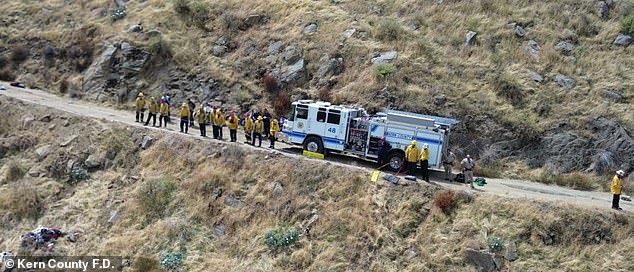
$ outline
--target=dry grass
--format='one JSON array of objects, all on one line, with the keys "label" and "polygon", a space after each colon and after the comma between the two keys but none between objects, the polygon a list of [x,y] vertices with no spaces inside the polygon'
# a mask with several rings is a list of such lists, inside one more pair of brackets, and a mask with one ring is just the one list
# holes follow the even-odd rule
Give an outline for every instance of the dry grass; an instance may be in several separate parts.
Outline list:
[{"label": "dry grass", "polygon": [[556,185],[569,187],[580,190],[585,190],[590,191],[600,189],[605,191],[609,191],[609,187],[605,184],[609,184],[609,178],[594,175],[580,172],[575,172],[564,174],[553,175],[544,170],[538,170],[528,176],[534,181],[547,184],[556,184]]},{"label": "dry grass", "polygon": [[31,181],[27,181],[23,182],[10,184],[8,190],[3,192],[0,195],[0,206],[5,212],[6,210],[5,218],[17,220],[27,219],[36,220],[44,213],[45,204],[43,199],[39,196],[37,187]]}]

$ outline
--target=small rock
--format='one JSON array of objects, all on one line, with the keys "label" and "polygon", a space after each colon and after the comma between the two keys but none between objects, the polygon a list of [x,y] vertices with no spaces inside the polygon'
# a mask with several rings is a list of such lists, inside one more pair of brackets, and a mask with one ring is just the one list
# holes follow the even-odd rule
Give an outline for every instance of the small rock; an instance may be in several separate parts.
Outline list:
[{"label": "small rock", "polygon": [[232,193],[225,197],[224,201],[225,205],[232,206],[230,207],[235,207],[239,205],[240,204],[240,200]]},{"label": "small rock", "polygon": [[137,181],[141,178],[138,176],[130,176],[129,178],[132,180]]},{"label": "small rock", "polygon": [[35,152],[39,160],[41,160],[45,158],[50,154],[51,150],[51,145],[45,145],[36,149]]},{"label": "small rock", "polygon": [[418,248],[414,245],[411,245],[409,249],[406,252],[407,256],[410,258],[414,258],[418,256],[419,252]]},{"label": "small rock", "polygon": [[40,176],[40,172],[38,168],[32,167],[28,172],[27,174],[32,177],[38,177]]},{"label": "small rock", "polygon": [[358,35],[359,39],[363,40],[364,41],[369,39],[369,33],[365,31],[360,31]]},{"label": "small rock", "polygon": [[555,44],[555,49],[559,50],[563,53],[565,54],[569,54],[574,48],[574,45],[571,43],[567,41],[560,41],[556,46]]},{"label": "small rock", "polygon": [[155,37],[160,36],[163,34],[159,31],[161,30],[155,29],[153,29],[148,31],[144,34],[147,35],[149,37]]},{"label": "small rock", "polygon": [[219,223],[219,224],[214,225],[214,234],[215,232],[216,236],[221,237],[225,235],[225,230],[226,228],[224,224],[223,223]]},{"label": "small rock", "polygon": [[614,42],[615,45],[627,47],[632,43],[632,38],[630,35],[622,34],[624,33],[619,33]]},{"label": "small rock", "polygon": [[355,28],[349,28],[345,30],[343,34],[345,38],[350,38],[355,34],[356,30]]},{"label": "small rock", "polygon": [[513,240],[506,245],[505,250],[504,257],[510,261],[514,261],[518,259],[519,258],[517,250],[516,244]]},{"label": "small rock", "polygon": [[79,233],[75,232],[72,232],[70,233],[66,236],[68,241],[73,243],[77,242],[77,241],[79,237]]},{"label": "small rock", "polygon": [[272,192],[273,196],[277,197],[281,195],[282,194],[284,190],[282,184],[278,182],[274,182]]},{"label": "small rock", "polygon": [[67,146],[71,143],[77,138],[79,137],[76,135],[74,135],[72,136],[65,141],[61,143],[60,142],[60,147],[65,147]]},{"label": "small rock", "polygon": [[220,57],[224,55],[227,51],[228,50],[227,46],[221,45],[214,45],[212,49],[212,54],[215,56]]},{"label": "small rock", "polygon": [[249,15],[245,18],[244,22],[247,26],[251,27],[256,25],[260,23],[262,17],[263,16],[255,14],[257,15]]},{"label": "small rock", "polygon": [[526,45],[526,49],[531,56],[535,59],[539,59],[539,57],[541,49],[539,45],[536,41],[531,39],[531,40],[528,41]]},{"label": "small rock", "polygon": [[146,149],[150,147],[153,143],[154,139],[151,136],[145,135],[142,140],[141,147],[142,149]]},{"label": "small rock", "polygon": [[564,75],[557,73],[555,76],[555,82],[561,86],[562,87],[564,87],[570,89],[574,88],[576,84],[575,80]]},{"label": "small rock", "polygon": [[301,49],[298,49],[294,46],[287,46],[284,51],[283,55],[283,59],[285,60],[287,64],[292,64],[297,62],[301,57]]},{"label": "small rock", "polygon": [[112,224],[113,224],[117,221],[120,216],[120,210],[113,210],[115,211],[111,211],[109,219],[108,218],[107,223]]},{"label": "small rock", "polygon": [[270,43],[268,47],[267,52],[269,55],[276,54],[280,53],[283,45],[284,44],[280,41],[277,41]]},{"label": "small rock", "polygon": [[71,173],[71,172],[73,168],[77,162],[76,160],[72,159],[71,159],[67,162],[66,173]]},{"label": "small rock", "polygon": [[316,23],[308,23],[304,28],[304,33],[307,34],[312,34],[316,32],[317,32],[318,26]]},{"label": "small rock", "polygon": [[133,25],[128,28],[127,32],[132,33],[136,33],[141,32],[143,31],[143,27],[142,24],[135,24],[137,25]]},{"label": "small rock", "polygon": [[529,75],[532,80],[538,83],[540,83],[544,81],[544,80],[543,76],[538,73],[533,71],[529,71]]},{"label": "small rock", "polygon": [[48,115],[45,115],[42,117],[40,119],[41,122],[50,122],[52,118],[51,119],[51,115],[47,114]]},{"label": "small rock", "polygon": [[433,97],[434,104],[438,106],[444,105],[446,103],[447,99],[447,97],[446,96],[441,94],[442,95],[437,95]]},{"label": "small rock", "polygon": [[54,130],[56,128],[56,124],[51,124],[48,128],[48,130]]},{"label": "small rock", "polygon": [[86,159],[85,164],[88,169],[95,169],[101,167],[103,163],[103,158],[96,154],[92,154]]},{"label": "small rock", "polygon": [[477,32],[472,31],[468,31],[465,35],[465,45],[471,45],[475,44],[475,39],[477,35]]},{"label": "small rock", "polygon": [[622,103],[625,102],[626,98],[623,94],[615,90],[612,90],[608,89],[603,91],[602,96],[603,97],[607,99],[611,100],[618,103]]},{"label": "small rock", "polygon": [[465,251],[465,258],[468,263],[473,265],[480,269],[480,271],[485,272],[491,272],[496,269],[496,265],[492,254],[485,250],[476,250],[468,248]]},{"label": "small rock", "polygon": [[526,31],[523,27],[516,23],[515,23],[513,27],[514,34],[518,37],[524,37],[526,35]]},{"label": "small rock", "polygon": [[601,18],[606,19],[609,17],[609,8],[608,4],[604,1],[598,1],[597,6],[597,10],[598,14]]},{"label": "small rock", "polygon": [[396,59],[398,56],[398,55],[397,51],[392,50],[390,51],[384,52],[375,54],[375,57],[372,58],[372,62],[373,64],[377,64],[382,63],[389,62]]},{"label": "small rock", "polygon": [[30,128],[31,125],[35,119],[33,117],[29,116],[25,117],[24,116],[22,124],[24,129]]}]

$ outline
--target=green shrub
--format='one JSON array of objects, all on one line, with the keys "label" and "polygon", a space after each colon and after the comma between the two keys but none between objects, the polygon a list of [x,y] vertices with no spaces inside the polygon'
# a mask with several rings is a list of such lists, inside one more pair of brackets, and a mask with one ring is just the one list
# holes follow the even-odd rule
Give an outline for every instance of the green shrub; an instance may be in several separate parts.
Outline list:
[{"label": "green shrub", "polygon": [[634,13],[633,13],[629,15],[625,17],[624,17],[621,23],[622,26],[621,27],[622,32],[628,33],[630,34],[634,34]]},{"label": "green shrub", "polygon": [[524,100],[524,92],[519,84],[513,80],[510,76],[502,74],[498,74],[494,79],[493,86],[497,95],[504,98],[509,101],[512,105],[516,106],[521,104]]},{"label": "green shrub", "polygon": [[148,217],[161,217],[167,206],[172,200],[174,191],[176,190],[176,186],[173,182],[166,178],[160,178],[158,179],[150,180],[140,186],[137,194],[137,198],[139,206],[142,207]]},{"label": "green shrub", "polygon": [[389,63],[380,63],[374,65],[373,73],[376,79],[381,80],[383,80],[396,72],[396,68],[393,64]]},{"label": "green shrub", "polygon": [[296,228],[292,227],[287,229],[283,228],[279,228],[272,230],[267,231],[265,235],[265,243],[270,250],[275,250],[281,248],[290,246],[296,243],[299,239],[299,232]]},{"label": "green shrub", "polygon": [[489,249],[493,252],[501,252],[504,248],[504,241],[502,238],[495,236],[489,236],[487,240],[487,242]]},{"label": "green shrub", "polygon": [[81,165],[74,165],[71,170],[69,174],[69,183],[71,184],[75,184],[83,180],[85,180],[89,178],[88,171]]},{"label": "green shrub", "polygon": [[127,15],[127,8],[124,6],[119,8],[114,9],[111,13],[111,17],[112,21],[116,21],[125,18]]},{"label": "green shrub", "polygon": [[182,266],[183,260],[185,257],[185,252],[181,251],[162,251],[159,256],[160,260],[160,266],[165,269],[169,271],[177,270],[178,269]]},{"label": "green shrub", "polygon": [[404,32],[400,24],[394,19],[383,19],[379,24],[377,29],[376,38],[377,38],[383,41],[396,41],[402,38]]}]

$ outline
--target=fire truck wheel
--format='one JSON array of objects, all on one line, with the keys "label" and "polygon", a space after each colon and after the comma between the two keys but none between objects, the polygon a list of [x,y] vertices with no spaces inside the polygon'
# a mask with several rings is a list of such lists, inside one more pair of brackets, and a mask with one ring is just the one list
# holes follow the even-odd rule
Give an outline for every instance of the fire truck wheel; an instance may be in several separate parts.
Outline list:
[{"label": "fire truck wheel", "polygon": [[403,167],[404,161],[404,153],[402,152],[394,151],[390,153],[389,154],[387,159],[389,163],[388,167],[391,171],[398,172],[401,167]]},{"label": "fire truck wheel", "polygon": [[304,150],[308,151],[313,152],[324,154],[324,149],[323,144],[320,138],[313,136],[309,136],[304,142],[304,146],[303,144]]}]

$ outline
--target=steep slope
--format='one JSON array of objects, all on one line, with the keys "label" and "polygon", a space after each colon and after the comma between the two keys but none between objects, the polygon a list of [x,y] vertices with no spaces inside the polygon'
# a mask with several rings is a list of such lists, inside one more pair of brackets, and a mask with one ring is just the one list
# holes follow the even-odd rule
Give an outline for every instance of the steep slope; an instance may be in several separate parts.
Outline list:
[{"label": "steep slope", "polygon": [[633,66],[632,47],[617,45],[628,41],[620,32],[631,31],[633,0],[597,1],[504,1],[490,0],[468,1],[258,1],[149,0],[145,1],[7,1],[0,36],[1,73],[4,80],[17,77],[31,86],[48,89],[55,85],[63,93],[116,104],[130,101],[139,90],[155,95],[169,93],[178,101],[191,97],[198,101],[217,100],[229,108],[244,110],[254,105],[277,105],[279,115],[286,110],[284,100],[308,97],[325,99],[340,103],[359,103],[374,110],[384,106],[412,111],[452,116],[462,121],[453,140],[460,155],[469,153],[478,157],[483,165],[511,174],[553,182],[559,174],[574,171],[610,172],[617,168],[634,169],[632,158],[634,120],[627,110],[631,107]]},{"label": "steep slope", "polygon": [[[264,152],[253,152],[239,145],[222,145],[178,135],[164,136],[145,129],[134,129],[98,120],[81,118],[1,97],[0,101],[6,117],[0,120],[2,151],[0,161],[0,208],[3,212],[0,241],[0,248],[24,254],[48,254],[44,251],[20,246],[20,235],[38,225],[57,226],[73,235],[58,241],[52,254],[65,255],[119,255],[130,259],[132,271],[158,271],[161,253],[184,253],[183,262],[176,266],[187,271],[208,271],[210,267],[219,270],[246,271],[475,271],[474,263],[496,266],[489,252],[495,252],[501,266],[520,271],[545,271],[554,269],[572,271],[632,270],[633,235],[632,214],[611,212],[607,210],[581,209],[570,206],[443,191],[438,187],[427,185],[403,186],[378,186],[369,182],[366,173],[337,166],[301,160],[294,160]],[[297,229],[297,241],[286,247],[273,235],[274,244],[265,238],[271,230]],[[146,134],[155,140],[144,149],[139,148]]]}]

